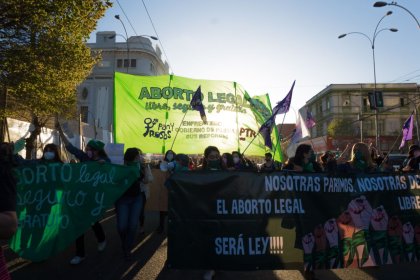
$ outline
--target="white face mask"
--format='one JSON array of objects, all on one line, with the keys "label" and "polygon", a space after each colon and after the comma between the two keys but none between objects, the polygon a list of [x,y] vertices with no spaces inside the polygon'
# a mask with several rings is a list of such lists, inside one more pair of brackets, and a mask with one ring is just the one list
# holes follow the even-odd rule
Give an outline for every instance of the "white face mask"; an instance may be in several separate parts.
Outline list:
[{"label": "white face mask", "polygon": [[44,155],[44,159],[46,160],[50,160],[54,159],[55,155],[55,153],[53,152],[45,152]]},{"label": "white face mask", "polygon": [[239,157],[233,157],[233,160],[235,164],[239,163],[240,161]]},{"label": "white face mask", "polygon": [[90,158],[94,157],[93,156],[93,152],[89,150],[89,151],[86,152],[87,156]]},{"label": "white face mask", "polygon": [[168,161],[172,161],[173,159],[173,154],[167,154],[167,159]]}]

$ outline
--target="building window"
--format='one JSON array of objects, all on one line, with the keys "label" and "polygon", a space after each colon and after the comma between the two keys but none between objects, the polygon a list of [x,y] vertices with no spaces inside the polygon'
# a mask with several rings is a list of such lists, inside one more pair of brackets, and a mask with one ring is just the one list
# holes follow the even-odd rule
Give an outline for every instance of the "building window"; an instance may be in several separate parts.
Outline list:
[{"label": "building window", "polygon": [[150,63],[150,72],[154,74],[155,72],[155,68],[153,63]]},{"label": "building window", "polygon": [[128,68],[129,66],[129,60],[128,59],[124,59],[124,68]]},{"label": "building window", "polygon": [[81,118],[81,122],[88,123],[88,106],[81,106],[80,109]]},{"label": "building window", "polygon": [[117,59],[117,68],[122,68],[123,66],[123,60],[121,59]]},{"label": "building window", "polygon": [[404,98],[400,98],[400,105],[401,107],[405,106],[405,102]]},{"label": "building window", "polygon": [[326,102],[326,109],[329,110],[330,110],[330,99],[328,98]]},{"label": "building window", "polygon": [[131,59],[130,63],[131,63],[130,67],[132,68],[136,68],[136,59]]}]

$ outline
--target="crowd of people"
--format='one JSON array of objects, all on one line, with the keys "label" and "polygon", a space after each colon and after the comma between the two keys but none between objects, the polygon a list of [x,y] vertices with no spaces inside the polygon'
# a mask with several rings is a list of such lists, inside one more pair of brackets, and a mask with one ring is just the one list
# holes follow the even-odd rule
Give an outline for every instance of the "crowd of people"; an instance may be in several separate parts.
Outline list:
[{"label": "crowd of people", "polygon": [[[194,161],[189,155],[168,150],[165,154],[159,165],[160,170],[165,173],[166,179],[174,172],[201,170],[251,171],[268,172],[283,170],[298,172],[325,172],[329,173],[342,172],[389,172],[394,171],[393,166],[390,165],[386,155],[380,155],[375,148],[364,143],[357,143],[348,146],[340,155],[334,152],[326,152],[317,156],[312,146],[307,144],[302,144],[298,146],[294,157],[290,158],[282,165],[275,161],[271,153],[265,153],[263,163],[258,165],[237,151],[221,153],[216,146],[209,146],[204,150],[203,157],[198,161]],[[154,179],[149,166],[146,162],[141,149],[133,146],[125,150],[124,159],[124,165],[136,166],[141,170],[140,175],[115,203],[117,230],[120,237],[123,256],[126,260],[130,260],[133,246],[138,228],[140,225],[140,233],[144,233],[144,214],[146,201],[149,195],[148,184]],[[0,170],[1,174],[0,199],[0,239],[9,239],[17,229],[16,204],[16,179],[13,175],[12,168],[22,164],[33,164],[55,162],[62,163],[59,146],[50,143],[44,147],[42,158],[34,160],[25,160],[17,156],[16,146],[11,143],[2,143],[0,147]],[[83,151],[75,147],[67,139],[60,127],[57,128],[68,152],[74,155],[79,162],[94,161],[100,163],[109,163],[110,160],[104,149],[105,144],[97,140],[90,140]],[[413,145],[409,147],[408,156],[399,169],[404,172],[419,170],[420,158],[420,146]],[[106,235],[99,221],[91,225],[98,243],[97,251],[103,251],[107,244]],[[83,234],[76,239],[76,254],[69,262],[75,266],[86,258]],[[0,280],[9,279],[4,258],[0,247]],[[157,233],[163,233],[165,226],[165,219],[168,211],[161,211]],[[212,279],[215,271],[211,270],[205,273],[204,279]]]}]

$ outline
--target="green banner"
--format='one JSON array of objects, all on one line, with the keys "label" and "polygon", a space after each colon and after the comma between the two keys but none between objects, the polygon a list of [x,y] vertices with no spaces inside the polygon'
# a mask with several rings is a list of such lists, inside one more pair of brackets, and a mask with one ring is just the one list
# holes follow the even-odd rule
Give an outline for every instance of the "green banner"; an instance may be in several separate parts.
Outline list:
[{"label": "green banner", "polygon": [[92,224],[99,220],[104,213],[128,188],[138,176],[138,169],[121,165],[92,163],[66,164],[57,163],[33,165],[15,169],[19,181],[17,188],[17,212],[19,223],[18,230],[9,243],[11,249],[24,258],[34,261],[40,261],[45,260],[63,250],[73,243],[76,238],[88,230]]},{"label": "green banner", "polygon": [[171,268],[200,269],[247,270],[295,268],[305,270],[361,267],[395,264],[420,260],[420,174],[350,174],[336,175],[283,172],[262,173],[218,171],[210,172],[197,171],[186,173],[176,173],[170,177],[169,198],[168,263]]},{"label": "green banner", "polygon": [[[245,98],[245,90],[235,82],[203,80],[198,80],[175,76],[137,76],[116,72],[115,76],[114,105],[114,134],[116,143],[124,143],[126,147],[137,146],[141,143],[148,143],[142,147],[143,152],[150,153],[162,153],[172,148],[175,152],[190,154],[202,154],[205,148],[210,145],[216,145],[222,152],[243,151],[256,135],[257,137],[246,151],[245,155],[263,156],[267,149],[261,136],[256,134],[264,120],[256,117],[250,107],[250,103]],[[203,102],[208,122],[204,124],[201,119],[198,111],[191,110],[190,102],[193,95],[200,84],[203,95]],[[271,113],[271,109],[265,101],[263,106],[267,106]],[[276,155],[281,155],[278,150]],[[273,143],[277,143],[276,139]]]}]

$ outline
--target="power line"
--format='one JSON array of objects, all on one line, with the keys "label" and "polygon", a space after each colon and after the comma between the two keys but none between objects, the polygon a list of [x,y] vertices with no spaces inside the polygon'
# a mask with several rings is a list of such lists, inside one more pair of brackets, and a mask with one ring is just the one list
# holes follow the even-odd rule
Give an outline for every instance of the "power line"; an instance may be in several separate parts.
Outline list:
[{"label": "power line", "polygon": [[[129,24],[134,32],[134,33],[137,37],[138,35],[131,22],[124,10],[118,0],[116,1],[123,13]],[[128,38],[127,39],[128,41]]]},{"label": "power line", "polygon": [[150,21],[156,35],[158,37],[158,41],[161,47],[166,59],[167,64],[168,62],[169,67],[172,71],[171,72],[172,75],[174,71],[170,63],[162,42],[161,37],[159,36],[152,19],[144,2],[144,0],[142,0],[143,5],[145,9]]},{"label": "power line", "polygon": [[415,70],[411,72],[401,76],[390,81],[387,83],[391,83],[403,78],[407,76],[417,72],[420,71],[420,69],[416,69],[418,70]]}]

